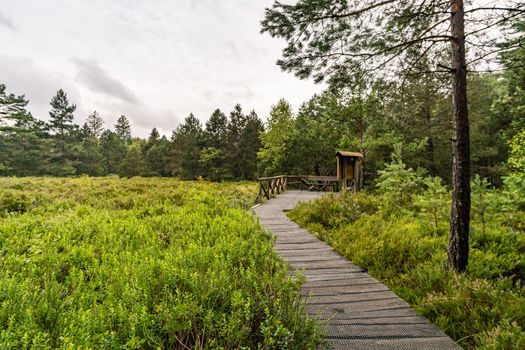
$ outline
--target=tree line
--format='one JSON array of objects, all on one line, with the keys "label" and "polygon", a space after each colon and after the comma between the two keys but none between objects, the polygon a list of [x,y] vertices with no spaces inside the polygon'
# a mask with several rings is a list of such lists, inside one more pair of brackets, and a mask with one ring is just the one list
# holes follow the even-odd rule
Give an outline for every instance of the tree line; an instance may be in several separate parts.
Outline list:
[{"label": "tree line", "polygon": [[[66,93],[60,89],[52,99],[49,121],[38,120],[25,109],[28,102],[24,97],[8,93],[5,85],[0,85],[0,174],[7,176],[49,175],[54,176],[86,175],[99,176],[114,174],[125,176],[175,176],[185,179],[195,179],[200,176],[211,181],[246,179],[281,174],[336,175],[335,150],[355,150],[364,154],[365,182],[371,183],[389,160],[396,144],[401,144],[404,162],[414,169],[423,169],[431,176],[440,176],[446,183],[451,184],[451,128],[449,118],[451,111],[450,96],[445,88],[448,80],[432,73],[396,82],[381,80],[370,83],[364,79],[354,88],[332,89],[313,96],[295,112],[286,100],[282,99],[272,106],[264,124],[253,110],[246,115],[239,104],[227,115],[217,108],[203,125],[192,113],[176,128],[169,139],[154,128],[146,139],[133,137],[129,120],[122,114],[112,129],[104,128],[104,121],[96,111],[90,114],[82,126],[74,123],[75,105],[69,101]],[[469,109],[471,117],[472,171],[497,186],[509,171],[507,162],[512,145],[519,148],[518,138],[525,128],[523,85],[525,70],[515,64],[524,56],[520,50],[505,56],[505,73],[472,74],[469,78]]]},{"label": "tree line", "polygon": [[[423,75],[400,82],[377,81],[371,84],[364,83],[360,88],[328,90],[311,98],[294,113],[289,103],[282,100],[272,107],[267,122],[265,132],[261,134],[262,147],[259,153],[259,164],[262,175],[283,174],[301,174],[336,175],[335,150],[360,151],[363,155],[365,183],[371,184],[389,161],[396,145],[401,144],[403,160],[410,168],[423,170],[430,176],[439,176],[449,185],[453,182],[450,170],[452,166],[452,130],[450,120],[451,106],[449,92],[443,88],[447,80],[434,75]],[[518,76],[515,70],[510,69],[503,73],[472,74],[469,78],[469,109],[471,117],[471,171],[490,181],[495,186],[501,185],[501,178],[511,171],[507,165],[509,154],[509,142],[525,128],[525,116],[520,106],[525,106],[522,90],[513,88],[519,80],[525,78],[523,70]]]},{"label": "tree line", "polygon": [[82,126],[75,124],[74,119],[76,105],[70,102],[66,93],[61,88],[51,100],[48,122],[35,118],[26,108],[29,101],[23,96],[8,93],[5,85],[0,84],[0,174],[4,176],[64,176],[79,175],[102,176],[112,174],[123,176],[175,176],[185,179],[194,179],[200,176],[211,181],[230,179],[254,179],[257,175],[257,153],[260,147],[259,135],[263,130],[263,123],[254,111],[245,114],[238,103],[227,117],[221,110],[216,109],[204,125],[191,113],[173,132],[170,139],[160,134],[157,128],[152,129],[147,139],[133,137],[130,122],[126,116],[121,115],[112,129],[104,129],[104,121],[96,111],[90,114]]}]

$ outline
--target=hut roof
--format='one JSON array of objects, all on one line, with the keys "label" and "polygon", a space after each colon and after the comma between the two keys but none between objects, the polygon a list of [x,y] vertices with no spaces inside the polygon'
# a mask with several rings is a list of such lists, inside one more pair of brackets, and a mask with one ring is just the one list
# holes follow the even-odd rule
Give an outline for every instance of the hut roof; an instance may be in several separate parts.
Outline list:
[{"label": "hut roof", "polygon": [[359,152],[340,151],[337,151],[336,154],[336,156],[353,157],[363,158],[363,154]]}]

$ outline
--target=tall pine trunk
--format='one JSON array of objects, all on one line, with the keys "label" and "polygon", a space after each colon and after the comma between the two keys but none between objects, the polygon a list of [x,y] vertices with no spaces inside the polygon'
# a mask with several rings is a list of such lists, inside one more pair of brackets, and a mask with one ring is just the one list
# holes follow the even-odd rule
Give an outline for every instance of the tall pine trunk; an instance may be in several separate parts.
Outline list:
[{"label": "tall pine trunk", "polygon": [[452,55],[451,65],[452,71],[453,128],[453,187],[448,252],[448,266],[458,272],[464,272],[468,266],[469,243],[470,203],[470,162],[469,127],[467,101],[467,82],[466,77],[467,73],[465,53],[464,14],[463,0],[451,0],[451,33]]}]

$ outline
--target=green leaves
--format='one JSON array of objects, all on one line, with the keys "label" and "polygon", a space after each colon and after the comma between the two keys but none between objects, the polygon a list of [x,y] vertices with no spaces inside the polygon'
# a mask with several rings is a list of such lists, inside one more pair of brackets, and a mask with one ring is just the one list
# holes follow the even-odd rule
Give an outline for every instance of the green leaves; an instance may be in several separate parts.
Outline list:
[{"label": "green leaves", "polygon": [[509,156],[508,163],[512,170],[519,174],[525,174],[525,130],[522,130],[516,134],[513,138],[508,141],[509,149]]},{"label": "green leaves", "polygon": [[0,348],[158,348],[255,348],[264,344],[275,344],[264,348],[287,349],[313,348],[319,340],[314,322],[305,316],[297,282],[288,276],[287,266],[273,253],[271,239],[258,225],[244,208],[255,195],[255,184],[219,184],[161,179],[80,178],[76,179],[0,179],[0,193],[12,193],[0,201],[9,215],[0,221]]},{"label": "green leaves", "polygon": [[[489,189],[487,181],[475,176],[473,183],[473,200],[474,214],[471,219],[471,258],[468,273],[457,275],[445,268],[448,224],[446,215],[450,209],[450,194],[438,178],[415,176],[414,172],[406,169],[396,153],[387,173],[396,178],[391,182],[386,182],[386,173],[382,173],[383,179],[381,190],[322,197],[314,202],[302,203],[288,214],[292,219],[333,246],[335,250],[351,260],[387,285],[466,349],[513,349],[525,343],[525,296],[523,285],[525,278],[525,266],[523,260],[525,249],[525,239],[523,228],[525,209],[525,181],[518,177],[505,178],[505,186],[501,189]],[[417,189],[407,187],[403,203],[399,201],[399,179],[420,183]],[[385,187],[387,183],[395,186],[391,188]]]}]

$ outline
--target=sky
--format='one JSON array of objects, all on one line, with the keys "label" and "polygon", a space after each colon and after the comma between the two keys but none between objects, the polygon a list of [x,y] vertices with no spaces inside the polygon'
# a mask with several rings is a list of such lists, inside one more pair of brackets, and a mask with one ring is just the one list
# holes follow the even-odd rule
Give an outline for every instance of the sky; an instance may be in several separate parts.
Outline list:
[{"label": "sky", "polygon": [[0,0],[0,83],[6,84],[8,92],[25,95],[30,101],[28,108],[38,119],[48,119],[49,102],[58,89],[63,89],[77,106],[75,121],[81,125],[92,111],[96,110],[105,121],[105,128],[111,128],[122,113],[130,119],[134,136],[145,137],[154,126],[167,136],[191,112],[204,123],[217,107],[228,114],[238,102],[247,114],[253,108],[264,121],[273,105],[282,97],[290,102],[295,110],[315,93],[321,92],[325,86],[298,79],[293,74],[281,72],[276,63],[286,42],[259,33],[265,7],[270,7],[274,0],[89,0]]}]

